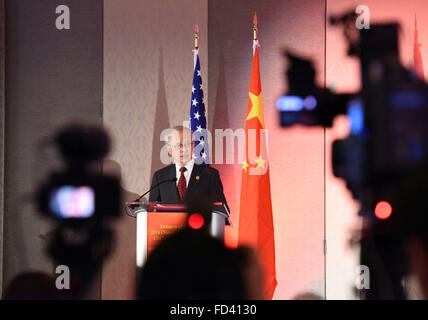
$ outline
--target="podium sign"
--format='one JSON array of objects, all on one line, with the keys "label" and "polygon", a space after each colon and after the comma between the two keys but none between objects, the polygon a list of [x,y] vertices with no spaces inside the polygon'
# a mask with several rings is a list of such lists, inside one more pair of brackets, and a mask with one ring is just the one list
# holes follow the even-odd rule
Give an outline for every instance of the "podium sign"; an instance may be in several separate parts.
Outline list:
[{"label": "podium sign", "polygon": [[188,214],[185,212],[142,212],[137,215],[137,254],[136,258],[137,262],[137,267],[142,267],[147,258],[148,255],[155,247],[159,243],[167,236],[182,228],[186,223]]},{"label": "podium sign", "polygon": [[[128,215],[136,217],[137,221],[137,229],[136,260],[137,268],[141,268],[144,264],[148,255],[165,237],[175,232],[184,227],[187,222],[188,214],[184,205],[180,204],[162,204],[152,203],[126,202],[126,208]],[[211,235],[224,242],[224,230],[225,224],[229,225],[228,213],[226,207],[221,203],[215,203],[211,218],[210,231]]]}]

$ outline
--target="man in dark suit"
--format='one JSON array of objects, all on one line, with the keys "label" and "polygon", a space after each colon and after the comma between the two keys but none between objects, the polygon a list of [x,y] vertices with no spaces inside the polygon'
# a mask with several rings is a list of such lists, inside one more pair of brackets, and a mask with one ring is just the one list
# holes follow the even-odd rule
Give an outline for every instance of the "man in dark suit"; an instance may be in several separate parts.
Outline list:
[{"label": "man in dark suit", "polygon": [[159,186],[151,191],[149,199],[150,202],[173,203],[179,203],[192,198],[203,199],[212,202],[221,202],[227,205],[225,197],[223,193],[223,186],[218,171],[205,164],[196,164],[193,158],[193,146],[192,133],[188,128],[182,127],[174,127],[168,137],[168,153],[174,160],[173,164],[159,170],[154,173],[152,181],[152,188],[159,183]]}]

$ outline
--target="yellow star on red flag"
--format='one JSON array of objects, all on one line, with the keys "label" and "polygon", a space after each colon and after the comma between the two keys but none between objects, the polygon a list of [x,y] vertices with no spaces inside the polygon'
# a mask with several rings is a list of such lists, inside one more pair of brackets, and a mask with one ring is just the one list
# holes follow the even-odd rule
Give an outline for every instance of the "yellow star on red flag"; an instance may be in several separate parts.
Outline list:
[{"label": "yellow star on red flag", "polygon": [[263,104],[262,97],[262,93],[261,91],[259,95],[256,95],[251,92],[249,92],[249,97],[251,101],[252,105],[252,107],[246,119],[247,120],[249,120],[253,118],[258,118],[260,123],[263,129],[265,127],[264,125]]},{"label": "yellow star on red flag", "polygon": [[249,168],[249,165],[245,157],[243,164],[243,169],[246,173],[248,166]]},{"label": "yellow star on red flag", "polygon": [[262,167],[263,169],[266,161],[267,160],[264,160],[261,156],[260,154],[259,156],[255,161],[257,165],[256,168]]}]

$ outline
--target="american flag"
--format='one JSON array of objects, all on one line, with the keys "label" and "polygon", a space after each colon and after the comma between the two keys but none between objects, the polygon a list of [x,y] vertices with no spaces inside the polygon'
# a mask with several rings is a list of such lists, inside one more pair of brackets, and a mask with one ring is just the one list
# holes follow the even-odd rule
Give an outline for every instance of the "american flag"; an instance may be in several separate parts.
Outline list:
[{"label": "american flag", "polygon": [[[200,68],[199,56],[196,53],[196,60],[193,79],[191,100],[190,115],[190,127],[195,136],[195,147],[193,157],[197,163],[209,163],[209,158],[207,142],[208,142],[206,129],[207,129],[206,113],[205,108],[201,73]],[[202,145],[198,147],[199,143]]]}]

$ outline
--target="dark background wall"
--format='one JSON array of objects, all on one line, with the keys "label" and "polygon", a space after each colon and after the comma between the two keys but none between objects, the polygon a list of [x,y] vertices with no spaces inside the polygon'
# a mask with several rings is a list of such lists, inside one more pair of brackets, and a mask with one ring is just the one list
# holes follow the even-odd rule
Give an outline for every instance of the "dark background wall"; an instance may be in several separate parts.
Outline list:
[{"label": "dark background wall", "polygon": [[[54,271],[54,266],[44,252],[48,233],[52,230],[52,226],[36,212],[32,196],[39,183],[45,179],[49,172],[61,165],[52,149],[44,149],[40,147],[42,141],[66,120],[77,117],[93,119],[102,123],[103,72],[103,0],[82,1],[76,0],[61,1],[49,0],[40,1],[22,0],[5,0],[6,27],[5,150],[4,216],[4,237],[3,288],[20,272],[31,270]],[[56,7],[65,4],[70,8],[71,29],[67,30],[59,30],[55,27]],[[93,298],[99,297],[99,287],[94,290]]]}]

